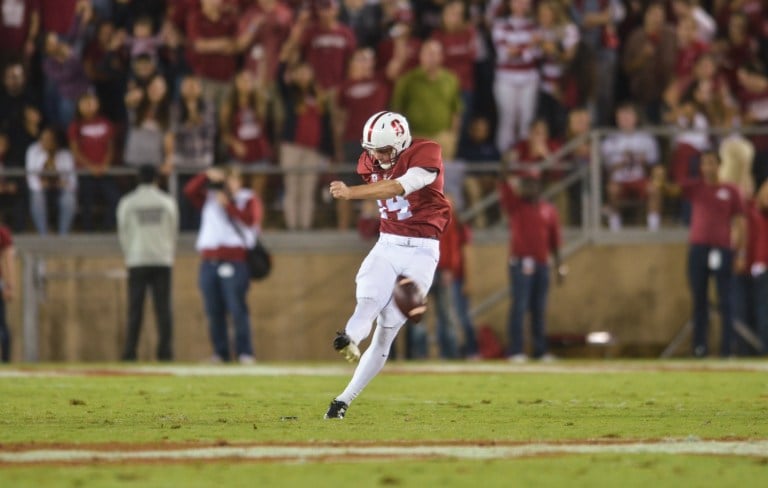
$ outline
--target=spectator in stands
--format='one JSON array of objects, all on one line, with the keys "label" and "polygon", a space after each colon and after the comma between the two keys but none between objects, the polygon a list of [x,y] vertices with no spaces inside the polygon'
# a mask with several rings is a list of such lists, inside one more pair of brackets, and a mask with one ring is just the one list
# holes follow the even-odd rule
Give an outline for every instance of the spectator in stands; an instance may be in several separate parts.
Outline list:
[{"label": "spectator in stands", "polygon": [[125,94],[129,70],[129,62],[121,49],[120,39],[116,36],[114,24],[110,21],[104,20],[97,24],[94,36],[86,46],[83,57],[83,68],[98,97],[103,114],[114,123],[119,123],[121,130],[127,116],[123,99]]},{"label": "spectator in stands", "polygon": [[377,3],[371,3],[364,0],[342,0],[339,20],[352,29],[359,47],[375,48],[384,35],[382,16],[382,6]]},{"label": "spectator in stands", "polygon": [[0,222],[0,362],[9,363],[11,351],[11,335],[7,318],[6,305],[13,301],[17,294],[17,285],[15,265],[15,252],[11,230]]},{"label": "spectator in stands", "polygon": [[137,348],[143,320],[145,298],[147,290],[151,290],[158,336],[156,355],[158,361],[169,361],[173,359],[172,335],[173,331],[172,306],[172,272],[178,235],[178,207],[173,198],[158,188],[157,168],[149,163],[138,167],[139,186],[121,199],[117,211],[118,235],[128,271],[128,325],[122,357],[122,361],[135,361],[137,357]]},{"label": "spectator in stands", "polygon": [[535,116],[540,79],[537,67],[540,51],[536,43],[537,24],[531,15],[531,0],[506,0],[498,17],[494,19],[492,26],[492,35],[496,56],[495,80],[493,89],[496,101],[498,118],[496,141],[498,150],[502,153],[506,152],[519,140],[527,137],[529,128]]},{"label": "spectator in stands", "polygon": [[158,61],[160,50],[165,43],[164,32],[158,32],[156,34],[153,18],[146,16],[137,17],[132,25],[130,34],[121,35],[124,44],[128,51],[130,59],[134,59],[141,55],[148,55],[154,60]]},{"label": "spectator in stands", "polygon": [[286,117],[282,132],[282,141],[280,151],[280,165],[284,172],[284,213],[286,226],[290,230],[309,230],[313,224],[319,169],[327,165],[327,158],[323,151],[323,136],[328,129],[325,97],[317,86],[312,68],[309,64],[303,62],[286,68],[280,79],[280,88],[286,108]]},{"label": "spectator in stands", "polygon": [[[357,48],[353,54],[349,64],[347,79],[339,88],[335,102],[336,106],[334,112],[337,116],[337,121],[334,125],[337,151],[336,158],[337,162],[349,165],[356,165],[361,152],[361,130],[368,118],[375,113],[386,110],[390,96],[390,84],[374,72],[376,63],[373,48]],[[347,230],[354,220],[351,200],[336,200],[337,226],[340,230]],[[360,181],[356,173],[352,171],[343,173],[340,179],[349,185],[356,184]]]},{"label": "spectator in stands", "polygon": [[[216,111],[213,103],[204,99],[202,95],[202,83],[198,77],[190,74],[182,78],[180,89],[180,99],[173,105],[171,113],[171,129],[174,139],[174,147],[173,165],[181,171],[178,177],[178,187],[182,188],[191,179],[193,175],[213,165],[216,140]],[[180,198],[178,203],[180,211],[180,222],[182,230],[191,230],[199,228],[200,214],[186,198]]]},{"label": "spectator in stands", "polygon": [[411,131],[414,136],[432,139],[441,146],[443,161],[455,160],[462,109],[462,105],[459,79],[454,74],[443,67],[443,54],[441,44],[434,40],[427,40],[422,45],[420,55],[420,66],[408,72],[397,80],[391,100],[391,109],[403,114],[408,119]]},{"label": "spectator in stands", "polygon": [[147,87],[154,78],[161,75],[159,67],[156,61],[152,57],[147,54],[140,54],[130,62],[131,69],[129,74],[127,83],[128,91],[137,88],[146,89]]},{"label": "spectator in stands", "polygon": [[684,17],[678,21],[676,28],[677,44],[677,52],[675,66],[674,77],[672,83],[676,85],[676,93],[683,93],[692,80],[696,64],[700,57],[710,50],[710,45],[696,36],[696,24],[694,19],[689,17]]},{"label": "spectator in stands", "polygon": [[556,138],[562,138],[565,134],[567,122],[567,113],[564,90],[570,80],[564,79],[567,69],[575,57],[580,40],[579,28],[569,20],[560,2],[555,0],[547,0],[539,3],[537,10],[537,23],[539,28],[536,41],[541,52],[541,57],[539,66],[540,76],[540,92],[538,102],[538,117],[544,118],[548,122],[550,133]]},{"label": "spectator in stands", "polygon": [[730,15],[724,38],[720,40],[714,45],[720,65],[731,90],[738,93],[739,87],[738,71],[741,67],[749,64],[758,58],[758,44],[756,39],[750,35],[747,16],[738,12]]},{"label": "spectator in stands", "polygon": [[[489,172],[475,173],[472,164],[495,163],[501,159],[493,138],[490,121],[486,117],[480,116],[474,116],[469,125],[467,141],[460,150],[459,160],[465,162],[467,173],[464,177],[464,191],[468,200],[467,204],[470,208],[479,203],[483,196],[495,188],[496,178]],[[485,228],[487,224],[487,216],[485,211],[480,211],[473,219],[474,228]]]},{"label": "spectator in stands", "polygon": [[[570,162],[574,165],[574,169],[588,167],[592,156],[591,151],[591,138],[588,137],[591,130],[592,121],[590,111],[583,107],[572,109],[568,114],[568,120],[566,134],[566,142],[568,143],[577,138],[587,136],[580,145],[574,148]],[[582,214],[583,210],[583,204],[582,199],[585,181],[581,180],[576,183],[568,186],[568,216],[570,225],[576,225],[583,222]]]},{"label": "spectator in stands", "polygon": [[113,230],[115,222],[115,210],[119,196],[119,191],[113,177],[107,173],[114,163],[114,145],[115,131],[112,123],[100,114],[100,104],[94,93],[88,92],[78,99],[77,113],[74,121],[69,125],[68,132],[69,148],[74,158],[76,167],[88,173],[79,177],[79,193],[82,211],[82,227],[89,232],[94,229],[93,214],[97,196],[103,206],[102,230]]},{"label": "spectator in stands", "polygon": [[[673,138],[672,151],[672,160],[670,166],[670,176],[675,183],[680,184],[692,178],[698,178],[698,165],[701,153],[710,149],[709,121],[703,107],[698,103],[695,94],[701,84],[706,82],[695,82],[688,90],[680,104],[666,115],[672,126],[679,130]],[[684,222],[689,221],[684,214]]]},{"label": "spectator in stands", "polygon": [[305,10],[299,13],[295,29],[288,40],[289,46],[295,42],[302,59],[310,65],[314,71],[317,85],[322,91],[330,91],[330,98],[346,78],[347,61],[351,56],[356,46],[356,40],[353,31],[338,20],[339,10],[338,0],[315,0],[315,19],[312,19],[309,11]]},{"label": "spectator in stands", "polygon": [[48,231],[48,198],[56,198],[58,206],[58,222],[57,229],[60,236],[69,233],[76,210],[77,178],[74,160],[71,153],[60,139],[56,131],[50,126],[41,131],[38,141],[30,146],[26,155],[27,182],[30,198],[30,207],[32,219],[39,234],[45,235]]},{"label": "spectator in stands", "polygon": [[[266,118],[267,114],[268,94],[261,83],[259,83],[250,70],[245,69],[239,72],[234,81],[234,88],[230,96],[221,107],[220,114],[221,137],[231,162],[244,165],[250,168],[256,168],[265,170],[271,167],[272,151],[267,131]],[[258,195],[264,195],[269,174],[264,173],[251,175],[251,187]]]},{"label": "spectator in stands", "polygon": [[383,72],[386,78],[394,83],[402,74],[415,68],[419,65],[419,58],[422,40],[414,33],[414,15],[409,3],[397,1],[382,3],[383,15],[383,23],[386,27],[386,34],[379,42],[376,48],[377,72]]},{"label": "spectator in stands", "polygon": [[227,97],[230,89],[230,80],[234,77],[236,70],[236,18],[225,9],[222,0],[200,0],[201,8],[188,13],[186,23],[187,45],[187,58],[192,70],[202,80],[204,97],[219,107]]},{"label": "spectator in stands", "polygon": [[277,127],[280,127],[284,120],[284,109],[280,98],[277,81],[280,52],[290,33],[294,15],[292,9],[281,0],[258,0],[245,10],[239,20],[237,43],[238,50],[243,53],[243,67],[252,73],[257,86],[263,89],[267,103],[265,125],[268,130],[271,147],[279,147]]},{"label": "spectator in stands", "polygon": [[509,359],[515,362],[527,361],[524,344],[524,325],[526,313],[530,311],[533,357],[544,360],[551,360],[552,356],[548,352],[545,321],[550,269],[549,264],[549,254],[553,256],[559,284],[565,274],[565,269],[560,263],[561,232],[557,210],[553,205],[541,199],[539,173],[535,170],[530,170],[517,177],[507,179],[507,171],[502,167],[502,180],[499,185],[502,211],[507,215],[510,237],[509,275],[513,302],[510,311],[508,323]]},{"label": "spectator in stands", "polygon": [[[28,147],[37,140],[42,120],[38,101],[33,89],[29,85],[24,67],[20,62],[16,61],[6,65],[3,71],[3,84],[0,93],[0,130],[6,134],[8,144],[4,156],[4,166],[9,169],[21,170],[25,167],[26,153]],[[21,232],[25,230],[29,205],[25,177],[21,175],[7,177],[6,183],[13,187],[15,197],[10,203],[11,216],[8,222],[15,232]]]},{"label": "spectator in stands", "polygon": [[701,158],[701,180],[690,181],[681,186],[682,195],[692,203],[692,218],[689,239],[688,275],[692,297],[693,330],[692,351],[695,357],[706,357],[708,353],[708,321],[709,313],[708,286],[710,276],[714,276],[717,285],[722,334],[719,356],[728,357],[732,355],[733,329],[733,273],[746,267],[746,249],[744,203],[738,189],[733,185],[721,183],[718,175],[720,160],[716,151],[706,151]]},{"label": "spectator in stands", "polygon": [[[741,88],[739,99],[742,110],[742,117],[745,124],[764,128],[768,127],[768,73],[762,64],[754,62],[741,67],[738,72],[739,83]],[[768,134],[755,134],[749,138],[755,147],[755,156],[753,164],[753,175],[756,187],[760,187],[768,177]]]},{"label": "spectator in stands", "polygon": [[672,0],[671,4],[673,17],[677,20],[678,26],[681,22],[691,20],[693,24],[695,39],[703,43],[709,43],[713,41],[717,32],[717,26],[713,17],[701,6],[697,0]]},{"label": "spectator in stands", "polygon": [[747,260],[744,274],[747,278],[747,288],[745,292],[745,322],[750,325],[763,344],[763,350],[758,352],[764,355],[768,355],[768,301],[766,297],[768,293],[768,259],[768,182],[764,182],[756,194],[754,199],[747,204],[748,231]]},{"label": "spectator in stands", "polygon": [[45,76],[45,111],[47,122],[53,125],[59,130],[65,130],[75,116],[77,101],[90,87],[90,83],[85,73],[83,65],[83,54],[85,47],[88,24],[92,18],[93,12],[88,2],[78,4],[77,14],[67,35],[62,36],[53,32],[48,32],[45,37],[44,48],[43,71]]},{"label": "spectator in stands", "polygon": [[184,192],[187,197],[202,209],[202,219],[196,246],[202,257],[199,280],[214,353],[212,362],[230,361],[230,348],[227,327],[227,315],[231,317],[235,332],[235,358],[242,364],[253,364],[254,356],[251,335],[251,327],[246,296],[250,282],[249,272],[245,261],[247,249],[254,245],[263,212],[260,198],[250,190],[243,187],[241,174],[235,169],[224,170],[214,166],[195,177],[186,185]]},{"label": "spectator in stands", "polygon": [[626,12],[622,1],[618,0],[569,1],[571,16],[580,29],[581,37],[588,48],[592,53],[595,63],[595,72],[594,89],[595,97],[593,110],[595,123],[600,126],[606,126],[612,123],[615,104],[615,90],[617,70],[617,51],[620,45],[620,40],[617,33],[618,23],[624,19]]},{"label": "spectator in stands", "polygon": [[20,58],[27,67],[36,51],[36,42],[40,29],[40,7],[37,1],[9,0],[3,0],[0,4],[2,15],[0,15],[0,63],[4,64],[13,57]]},{"label": "spectator in stands", "polygon": [[440,43],[444,55],[443,64],[446,69],[456,75],[460,83],[463,112],[459,133],[460,137],[460,143],[464,142],[468,125],[474,110],[475,77],[474,71],[478,48],[478,41],[477,32],[473,25],[466,20],[464,1],[459,0],[450,0],[444,3],[442,10],[442,22],[440,27],[432,32],[431,38]]},{"label": "spectator in stands", "polygon": [[645,117],[651,124],[659,124],[661,120],[662,94],[670,81],[674,72],[676,56],[676,38],[675,31],[666,24],[666,17],[664,6],[660,3],[652,3],[647,8],[644,15],[643,25],[632,32],[626,41],[623,54],[623,66],[629,80],[629,87],[632,100],[641,106]]},{"label": "spectator in stands", "polygon": [[[530,165],[543,163],[560,149],[561,142],[550,137],[548,125],[544,119],[536,119],[532,123],[528,133],[528,137],[517,142],[512,149],[503,156],[507,161],[524,165]],[[563,174],[563,170],[548,170],[541,175],[544,182],[551,182],[560,179]],[[517,174],[523,174],[528,169],[519,169]]]},{"label": "spectator in stands", "polygon": [[160,75],[155,75],[145,90],[137,87],[128,91],[125,98],[125,102],[129,112],[129,127],[127,133],[124,154],[124,160],[126,164],[134,166],[150,163],[159,166],[160,172],[165,175],[169,174],[173,166],[174,144],[174,136],[170,129],[170,105],[166,80]]},{"label": "spectator in stands", "polygon": [[656,231],[660,228],[661,192],[660,180],[663,175],[656,166],[659,162],[659,152],[658,143],[652,135],[638,128],[639,115],[634,105],[627,103],[617,106],[616,115],[617,125],[620,132],[612,135],[604,140],[600,151],[604,165],[608,173],[607,180],[608,212],[609,226],[612,231],[619,231],[623,225],[620,211],[621,204],[627,200],[646,202],[647,210],[647,223],[649,230]]}]

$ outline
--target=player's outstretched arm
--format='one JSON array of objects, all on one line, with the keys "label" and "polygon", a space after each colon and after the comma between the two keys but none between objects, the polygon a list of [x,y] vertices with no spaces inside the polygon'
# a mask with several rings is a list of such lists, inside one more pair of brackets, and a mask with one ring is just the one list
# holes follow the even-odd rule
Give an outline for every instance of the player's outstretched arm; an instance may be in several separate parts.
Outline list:
[{"label": "player's outstretched arm", "polygon": [[405,191],[400,182],[396,180],[382,180],[374,183],[363,185],[348,186],[344,183],[340,181],[334,181],[330,183],[330,192],[333,198],[343,200],[366,200],[387,199],[399,196],[404,195]]}]

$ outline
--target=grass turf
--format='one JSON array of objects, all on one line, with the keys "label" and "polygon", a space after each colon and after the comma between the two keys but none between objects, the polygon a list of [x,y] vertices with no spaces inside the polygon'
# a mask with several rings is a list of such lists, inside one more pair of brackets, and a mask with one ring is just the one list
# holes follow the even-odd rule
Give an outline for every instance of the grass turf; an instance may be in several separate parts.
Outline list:
[{"label": "grass turf", "polygon": [[[352,405],[344,421],[326,421],[321,418],[331,398],[345,386],[350,376],[127,376],[0,377],[0,428],[3,443],[202,442],[342,442],[515,441],[620,440],[670,438],[726,439],[731,438],[768,439],[768,374],[754,371],[690,371],[668,370],[568,373],[569,361],[557,363],[553,372],[527,372],[523,366],[508,374],[381,374]],[[717,486],[768,482],[768,453],[762,458],[677,455],[559,455],[540,458],[483,461],[445,460],[310,463],[303,466],[261,463],[194,462],[186,464],[121,466],[106,464],[90,466],[5,467],[0,472],[1,486],[203,486],[225,480],[232,486],[253,486],[258,480],[269,486],[343,486],[345,477],[361,486],[465,486],[478,479],[486,486],[602,486],[685,483],[690,486]]]}]

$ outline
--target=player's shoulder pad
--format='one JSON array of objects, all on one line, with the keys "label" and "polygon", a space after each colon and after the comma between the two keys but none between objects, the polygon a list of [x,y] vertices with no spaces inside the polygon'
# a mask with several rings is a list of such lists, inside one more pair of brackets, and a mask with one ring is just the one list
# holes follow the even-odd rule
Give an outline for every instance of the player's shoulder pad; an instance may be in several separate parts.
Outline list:
[{"label": "player's shoulder pad", "polygon": [[416,139],[409,148],[405,151],[404,155],[407,155],[408,163],[408,167],[418,167],[442,169],[442,154],[440,145],[433,141],[429,140]]}]

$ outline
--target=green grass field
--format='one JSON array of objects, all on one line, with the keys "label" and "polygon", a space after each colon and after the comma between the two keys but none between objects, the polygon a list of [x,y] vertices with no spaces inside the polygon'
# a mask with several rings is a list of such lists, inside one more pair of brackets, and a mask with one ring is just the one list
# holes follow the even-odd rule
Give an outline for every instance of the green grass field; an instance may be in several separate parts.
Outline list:
[{"label": "green grass field", "polygon": [[335,486],[647,486],[768,486],[768,362],[754,361],[592,362],[562,361],[549,365],[510,365],[500,362],[433,364],[390,363],[354,403],[343,421],[322,419],[330,399],[345,387],[352,369],[336,365],[187,366],[139,367],[105,366],[0,368],[0,486]]}]

